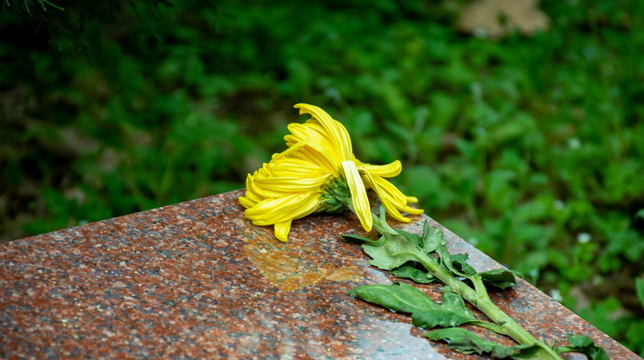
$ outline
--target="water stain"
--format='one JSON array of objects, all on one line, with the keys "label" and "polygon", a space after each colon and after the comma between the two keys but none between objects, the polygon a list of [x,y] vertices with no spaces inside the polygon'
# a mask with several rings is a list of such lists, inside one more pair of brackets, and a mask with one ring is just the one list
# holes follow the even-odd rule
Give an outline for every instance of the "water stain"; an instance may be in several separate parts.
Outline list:
[{"label": "water stain", "polygon": [[363,272],[356,266],[338,266],[326,261],[328,260],[323,254],[323,250],[318,247],[303,245],[295,241],[283,243],[273,239],[267,239],[259,236],[250,240],[244,247],[246,256],[257,268],[261,274],[282,291],[291,291],[313,285],[324,279],[343,282],[363,280]]}]

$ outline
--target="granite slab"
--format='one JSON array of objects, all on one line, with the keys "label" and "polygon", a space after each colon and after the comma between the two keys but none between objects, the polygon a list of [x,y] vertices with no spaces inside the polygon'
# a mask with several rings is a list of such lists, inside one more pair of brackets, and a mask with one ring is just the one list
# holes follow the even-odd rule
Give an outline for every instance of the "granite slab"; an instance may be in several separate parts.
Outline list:
[{"label": "granite slab", "polygon": [[[236,200],[243,190],[239,190],[23,239],[0,245],[0,357],[8,359],[57,359],[74,358],[107,359],[478,359],[483,357],[459,354],[438,343],[423,338],[423,330],[412,326],[409,317],[364,303],[347,295],[347,291],[361,284],[389,284],[396,279],[368,264],[368,258],[357,244],[344,241],[338,234],[361,233],[359,222],[352,215],[315,215],[294,222],[288,244],[273,238],[272,227],[254,227],[243,215],[243,209]],[[571,332],[588,334],[616,360],[640,358],[523,280],[512,290],[492,294],[492,299],[537,338],[562,341]],[[477,270],[493,269],[501,266],[445,228],[451,253],[466,252]],[[420,233],[425,219],[438,226],[431,218],[416,216],[405,229]],[[440,285],[431,284],[419,287],[436,301],[440,298]],[[499,339],[510,345],[510,339]],[[584,358],[576,355],[567,359]]]}]

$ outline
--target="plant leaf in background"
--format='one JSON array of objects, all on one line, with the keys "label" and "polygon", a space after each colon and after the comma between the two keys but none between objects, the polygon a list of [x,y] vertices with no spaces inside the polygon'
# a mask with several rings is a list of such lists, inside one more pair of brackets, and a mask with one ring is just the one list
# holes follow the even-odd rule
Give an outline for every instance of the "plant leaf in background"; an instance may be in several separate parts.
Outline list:
[{"label": "plant leaf in background", "polygon": [[636,214],[635,216],[639,218],[640,218],[644,219],[644,207],[643,209],[639,209]]},{"label": "plant leaf in background", "polygon": [[636,290],[638,298],[643,308],[644,308],[644,279],[640,278],[636,278],[638,279],[635,279]]}]

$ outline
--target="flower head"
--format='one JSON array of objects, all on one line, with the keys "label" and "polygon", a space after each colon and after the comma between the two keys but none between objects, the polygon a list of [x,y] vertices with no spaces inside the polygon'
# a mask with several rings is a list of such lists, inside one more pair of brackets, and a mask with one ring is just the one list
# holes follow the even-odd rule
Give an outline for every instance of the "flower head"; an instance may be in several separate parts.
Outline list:
[{"label": "flower head", "polygon": [[416,198],[406,196],[385,178],[393,177],[399,174],[402,167],[399,160],[387,165],[374,165],[363,163],[354,157],[350,137],[345,127],[319,107],[307,104],[297,104],[301,114],[308,113],[313,117],[304,123],[291,123],[288,127],[290,133],[284,138],[288,147],[284,152],[273,155],[272,159],[246,178],[246,194],[238,199],[246,209],[245,214],[256,226],[274,225],[276,238],[286,242],[292,221],[315,212],[333,212],[342,210],[346,204],[355,212],[365,231],[370,231],[373,224],[371,209],[367,195],[367,188],[373,189],[390,215],[400,221],[409,222],[401,213],[420,214],[423,210],[412,208],[407,204],[417,202]]}]

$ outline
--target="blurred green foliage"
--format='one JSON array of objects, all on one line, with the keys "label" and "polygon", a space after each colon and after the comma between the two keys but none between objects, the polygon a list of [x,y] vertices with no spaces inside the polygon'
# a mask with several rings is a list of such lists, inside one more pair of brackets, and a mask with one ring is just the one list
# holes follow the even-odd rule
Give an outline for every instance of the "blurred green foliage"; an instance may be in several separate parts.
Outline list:
[{"label": "blurred green foliage", "polygon": [[94,2],[36,1],[26,12],[22,2],[4,1],[0,15],[0,125],[0,189],[0,233],[4,241],[244,187],[244,177],[282,148],[287,123],[302,120],[291,105],[304,101],[323,107],[350,130],[358,158],[378,164],[401,158],[406,169],[395,182],[409,194],[417,196],[426,213],[505,265],[520,271],[533,283],[636,352],[644,356],[644,310],[634,287],[644,268],[644,61],[644,3],[636,1],[543,1],[541,8],[551,19],[551,30],[531,37],[512,35],[500,41],[474,37],[455,31],[457,9],[430,1],[336,1],[316,2],[220,1],[206,5],[198,1],[133,1],[106,0]]}]

